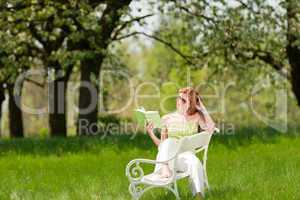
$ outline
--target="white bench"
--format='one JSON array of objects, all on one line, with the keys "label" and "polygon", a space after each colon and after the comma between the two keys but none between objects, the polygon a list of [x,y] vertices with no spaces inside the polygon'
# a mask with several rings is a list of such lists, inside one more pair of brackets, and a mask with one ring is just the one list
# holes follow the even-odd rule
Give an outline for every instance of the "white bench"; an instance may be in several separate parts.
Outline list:
[{"label": "white bench", "polygon": [[[191,151],[196,154],[202,151],[204,151],[202,160],[205,185],[206,188],[209,189],[207,174],[206,170],[207,154],[209,144],[212,134],[206,132],[202,132],[193,135],[184,137],[180,139],[178,149],[175,155],[171,158],[165,161],[158,161],[147,159],[135,159],[129,162],[126,168],[126,175],[128,178],[130,183],[129,187],[129,191],[133,199],[138,200],[143,194],[145,192],[153,188],[162,187],[167,189],[171,191],[176,197],[176,199],[180,199],[177,186],[177,180],[184,178],[189,176],[184,172],[178,172],[172,168],[173,173],[174,172],[170,178],[164,178],[160,180],[155,179],[155,181],[151,181],[151,176],[154,176],[154,172],[146,175],[145,176],[143,168],[139,164],[153,164],[153,165],[161,163],[165,164],[169,162],[174,159],[176,161],[178,154],[182,153],[186,151]],[[215,128],[215,132],[219,132],[219,129]]]}]

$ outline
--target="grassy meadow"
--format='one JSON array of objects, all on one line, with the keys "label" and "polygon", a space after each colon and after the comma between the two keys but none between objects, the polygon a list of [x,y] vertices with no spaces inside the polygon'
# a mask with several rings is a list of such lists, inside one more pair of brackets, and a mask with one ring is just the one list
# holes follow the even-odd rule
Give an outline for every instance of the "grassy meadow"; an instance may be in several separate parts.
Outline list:
[{"label": "grassy meadow", "polygon": [[[134,158],[155,158],[156,149],[147,136],[141,134],[132,139],[130,135],[116,136],[110,136],[103,139],[99,137],[41,138],[30,138],[10,140],[0,140],[0,199],[25,200],[45,200],[51,199],[62,200],[67,199],[76,200],[89,199],[94,200],[98,199],[105,200],[121,200],[130,199],[128,188],[128,181],[125,175],[125,168],[127,163]],[[211,190],[206,193],[206,199],[231,199],[300,199],[300,137],[297,130],[292,130],[287,134],[281,134],[267,128],[252,128],[241,128],[237,130],[236,135],[215,135],[212,140],[208,156],[208,174]],[[160,189],[156,189],[145,193],[142,199],[175,199],[172,194]],[[179,185],[179,191],[182,198],[187,200],[192,198],[187,180],[180,180]]]}]

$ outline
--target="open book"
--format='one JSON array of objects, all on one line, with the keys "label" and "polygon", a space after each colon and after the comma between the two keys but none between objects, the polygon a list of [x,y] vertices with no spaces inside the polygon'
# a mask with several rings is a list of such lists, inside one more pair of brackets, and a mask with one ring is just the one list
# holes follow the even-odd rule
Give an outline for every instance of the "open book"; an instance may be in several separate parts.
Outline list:
[{"label": "open book", "polygon": [[158,111],[147,111],[142,107],[143,108],[135,109],[134,112],[134,117],[137,122],[138,122],[143,128],[147,122],[149,122],[153,123],[154,128],[161,128],[161,119]]}]

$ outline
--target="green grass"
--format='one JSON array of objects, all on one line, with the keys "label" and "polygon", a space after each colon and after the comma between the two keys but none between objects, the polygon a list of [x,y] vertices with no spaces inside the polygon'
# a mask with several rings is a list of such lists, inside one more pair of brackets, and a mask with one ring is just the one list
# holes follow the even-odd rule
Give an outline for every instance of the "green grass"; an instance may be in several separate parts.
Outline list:
[{"label": "green grass", "polygon": [[[92,199],[116,200],[131,199],[128,190],[128,181],[124,173],[126,164],[132,159],[139,157],[154,159],[157,150],[146,135],[140,135],[131,141],[130,136],[111,136],[104,139],[97,137],[40,139],[36,138],[31,138],[12,140],[0,140],[0,200],[11,199],[39,200],[48,199],[69,199],[73,200]],[[300,199],[300,138],[295,132],[288,134],[279,134],[269,129],[246,128],[237,130],[237,135],[218,135],[213,137],[208,156],[208,173],[211,189],[207,194],[206,199]],[[175,199],[173,195],[160,189],[156,189],[145,194],[144,199]],[[183,180],[178,183],[182,199],[192,199],[187,180]]]}]

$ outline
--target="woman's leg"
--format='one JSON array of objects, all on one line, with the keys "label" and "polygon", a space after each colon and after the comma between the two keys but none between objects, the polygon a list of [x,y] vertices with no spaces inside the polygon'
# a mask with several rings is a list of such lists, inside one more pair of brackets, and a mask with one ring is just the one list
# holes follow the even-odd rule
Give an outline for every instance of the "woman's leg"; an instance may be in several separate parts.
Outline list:
[{"label": "woman's leg", "polygon": [[202,164],[195,154],[192,152],[185,152],[180,154],[179,153],[178,159],[176,165],[176,169],[180,171],[187,172],[189,175],[189,180],[190,182],[193,195],[199,195],[200,192],[203,196],[204,194],[204,179],[203,168]]},{"label": "woman's leg", "polygon": [[[161,143],[158,148],[158,153],[156,159],[156,161],[164,161],[168,160],[173,157],[177,153],[178,145],[178,140],[172,138],[168,138]],[[160,175],[164,177],[168,177],[172,175],[172,171],[169,169],[172,169],[174,165],[174,163],[175,162],[171,161],[167,164],[156,164],[154,171],[155,173],[159,173]]]}]

